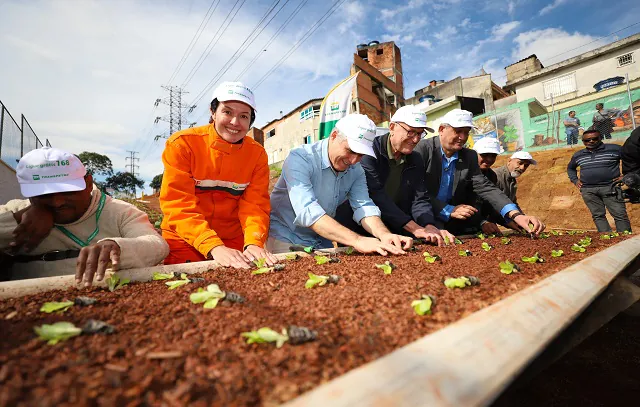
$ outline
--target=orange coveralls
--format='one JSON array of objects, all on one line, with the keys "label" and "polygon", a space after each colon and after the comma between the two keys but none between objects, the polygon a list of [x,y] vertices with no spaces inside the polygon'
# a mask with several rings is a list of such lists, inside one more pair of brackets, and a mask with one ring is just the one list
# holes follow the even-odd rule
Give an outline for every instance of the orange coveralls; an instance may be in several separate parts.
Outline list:
[{"label": "orange coveralls", "polygon": [[242,143],[232,144],[222,139],[216,132],[213,123],[205,126],[186,129],[176,133],[168,139],[162,157],[165,169],[160,194],[160,204],[163,214],[162,235],[169,244],[170,252],[164,263],[171,264],[206,260],[213,247],[222,245],[242,251],[247,245],[264,246],[269,230],[270,201],[268,192],[269,176],[268,159],[264,148],[250,137],[245,137]]}]

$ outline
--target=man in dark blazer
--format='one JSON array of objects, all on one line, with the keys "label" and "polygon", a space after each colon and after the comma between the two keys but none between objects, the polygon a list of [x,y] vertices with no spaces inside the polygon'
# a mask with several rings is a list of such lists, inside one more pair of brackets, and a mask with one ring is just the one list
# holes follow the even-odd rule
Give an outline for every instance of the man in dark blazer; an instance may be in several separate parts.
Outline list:
[{"label": "man in dark blazer", "polygon": [[470,131],[474,126],[472,120],[472,113],[461,109],[455,109],[444,115],[438,129],[439,136],[422,140],[417,146],[415,150],[422,158],[425,170],[425,182],[436,219],[436,226],[440,229],[444,228],[455,235],[474,233],[480,230],[481,215],[476,207],[478,197],[487,202],[508,221],[512,221],[521,228],[537,235],[544,230],[545,226],[538,218],[526,215],[501,191],[486,178],[479,169],[477,153],[465,147]]}]

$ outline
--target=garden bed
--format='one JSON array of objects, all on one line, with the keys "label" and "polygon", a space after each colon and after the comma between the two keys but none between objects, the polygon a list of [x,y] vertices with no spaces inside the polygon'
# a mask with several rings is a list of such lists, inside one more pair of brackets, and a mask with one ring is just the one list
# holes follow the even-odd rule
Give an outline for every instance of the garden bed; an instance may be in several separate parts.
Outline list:
[{"label": "garden bed", "polygon": [[[253,276],[247,271],[219,269],[199,275],[205,282],[187,284],[169,292],[164,281],[131,284],[113,292],[101,288],[58,290],[1,301],[0,306],[0,331],[10,333],[0,344],[0,405],[143,405],[221,405],[240,404],[276,405],[291,399],[355,368],[389,353],[529,286],[608,246],[620,242],[624,237],[602,240],[596,233],[535,240],[520,236],[511,237],[511,244],[505,246],[499,238],[470,240],[459,246],[443,248],[419,245],[417,253],[389,258],[397,266],[389,276],[374,266],[388,260],[383,257],[339,254],[341,262],[318,265],[312,257],[286,262],[285,271]],[[83,335],[49,346],[37,338],[33,331],[34,326],[67,320],[81,327],[89,319],[102,320],[115,326],[116,332],[110,335]],[[317,331],[317,341],[295,346],[286,343],[279,350],[272,344],[247,344],[241,333],[268,326],[278,331],[290,325],[305,326]],[[190,293],[213,282],[223,290],[236,292],[247,298],[245,304],[222,302],[213,310],[190,302]],[[74,306],[62,314],[46,314],[38,311],[44,302],[72,300],[82,294],[98,299],[97,304],[86,307]],[[309,272],[325,275],[336,274],[342,278],[338,283],[308,289],[304,288]],[[427,293],[437,299],[431,315],[417,316],[410,304]],[[481,284],[461,289],[447,289],[443,283],[444,277],[476,276]],[[508,275],[500,273],[499,262],[505,260],[518,264],[522,270]],[[571,246],[588,235],[593,239],[585,252],[571,251]],[[536,251],[545,259],[545,263],[524,263],[521,256],[533,256]],[[426,263],[423,251],[442,256],[442,262]],[[551,257],[551,250],[564,250],[562,257]],[[471,257],[459,256],[460,249],[471,250]],[[490,243],[494,248],[487,252],[482,249],[481,243]]]}]

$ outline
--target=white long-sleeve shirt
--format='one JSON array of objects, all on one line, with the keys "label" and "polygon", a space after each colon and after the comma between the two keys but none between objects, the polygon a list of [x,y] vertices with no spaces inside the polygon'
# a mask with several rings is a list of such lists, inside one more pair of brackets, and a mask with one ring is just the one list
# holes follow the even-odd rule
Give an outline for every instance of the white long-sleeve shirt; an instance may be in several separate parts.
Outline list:
[{"label": "white long-sleeve shirt", "polygon": [[[118,269],[125,269],[158,265],[169,254],[169,247],[165,240],[158,234],[150,223],[146,214],[130,204],[107,196],[103,210],[99,219],[99,233],[89,244],[93,244],[106,240],[112,240],[120,246],[121,251]],[[9,273],[12,280],[75,274],[76,258],[56,261],[34,261],[23,263],[14,263]],[[29,206],[29,200],[13,200],[4,205],[0,205],[0,249],[6,250],[13,239],[12,234],[18,225],[13,214]],[[61,225],[80,239],[87,239],[96,227],[95,215],[101,195],[99,190],[94,189],[90,206],[83,216],[77,221],[70,224]],[[82,249],[79,245],[55,227],[50,233],[38,246],[28,253],[22,250],[17,254],[38,255],[57,250]]]}]

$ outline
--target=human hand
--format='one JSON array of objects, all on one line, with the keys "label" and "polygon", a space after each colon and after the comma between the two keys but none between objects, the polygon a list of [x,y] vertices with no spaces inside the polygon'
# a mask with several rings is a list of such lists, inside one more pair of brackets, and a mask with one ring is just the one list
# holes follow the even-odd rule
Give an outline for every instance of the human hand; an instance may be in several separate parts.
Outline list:
[{"label": "human hand", "polygon": [[229,267],[246,269],[250,269],[249,261],[241,251],[227,247],[223,245],[221,245],[213,248],[210,252],[211,257],[219,263],[223,267]]},{"label": "human hand", "polygon": [[13,230],[13,240],[9,245],[16,251],[23,247],[28,252],[32,250],[40,244],[49,234],[54,226],[53,215],[49,210],[36,206],[32,205],[24,209],[15,213],[14,216],[19,225]]},{"label": "human hand", "polygon": [[450,243],[451,244],[455,245],[455,243],[456,237],[448,231],[446,229],[442,229],[441,228],[440,233],[443,238],[444,241],[445,237]]},{"label": "human hand", "polygon": [[579,189],[581,189],[583,184],[579,181],[578,180],[575,184],[575,186]]},{"label": "human hand", "polygon": [[499,228],[495,223],[489,222],[485,222],[482,226],[482,232],[487,235],[493,234],[500,235],[501,235],[501,232]]},{"label": "human hand", "polygon": [[540,234],[546,227],[542,221],[536,217],[524,215],[519,215],[521,216],[516,216],[513,220],[516,224],[527,232],[536,234],[536,236]]},{"label": "human hand", "polygon": [[461,204],[455,207],[450,216],[452,218],[463,220],[467,219],[474,215],[478,210],[474,207],[469,205]]},{"label": "human hand", "polygon": [[256,245],[248,245],[243,253],[244,256],[250,261],[257,260],[263,258],[269,267],[273,265],[279,261],[272,253]]},{"label": "human hand", "polygon": [[400,247],[385,243],[378,239],[369,237],[359,236],[356,240],[352,246],[357,251],[364,254],[373,253],[377,253],[385,256],[390,253],[393,254],[403,254],[405,253]]},{"label": "human hand", "polygon": [[427,225],[426,227],[417,229],[413,233],[416,238],[421,238],[428,242],[437,244],[439,246],[443,246],[444,242],[440,232],[437,228],[432,225]]},{"label": "human hand", "polygon": [[76,271],[75,276],[76,284],[83,283],[85,287],[90,287],[95,276],[97,281],[102,281],[109,264],[111,264],[114,270],[117,268],[121,251],[120,246],[114,241],[110,240],[106,240],[101,242],[84,247],[80,251],[79,255],[76,262]]},{"label": "human hand", "polygon": [[[391,244],[398,248],[406,250],[410,248],[413,243],[413,239],[410,237],[391,233],[387,233],[380,236],[380,241],[386,244]],[[404,250],[402,253],[404,254]]]}]

